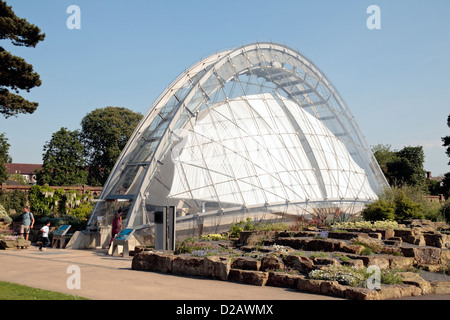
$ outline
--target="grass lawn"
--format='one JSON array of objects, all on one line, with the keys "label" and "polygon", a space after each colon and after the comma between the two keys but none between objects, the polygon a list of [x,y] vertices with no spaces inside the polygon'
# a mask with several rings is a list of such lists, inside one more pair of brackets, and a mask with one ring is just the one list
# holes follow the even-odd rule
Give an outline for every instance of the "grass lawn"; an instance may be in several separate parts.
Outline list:
[{"label": "grass lawn", "polygon": [[0,300],[88,300],[88,299],[81,297],[73,295],[56,292],[40,289],[38,289],[21,285],[5,282],[0,282]]}]

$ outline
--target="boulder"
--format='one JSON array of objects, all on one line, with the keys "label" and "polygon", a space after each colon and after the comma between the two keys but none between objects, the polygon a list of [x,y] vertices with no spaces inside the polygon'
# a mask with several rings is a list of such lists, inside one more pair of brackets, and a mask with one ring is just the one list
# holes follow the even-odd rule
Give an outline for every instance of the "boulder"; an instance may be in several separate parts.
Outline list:
[{"label": "boulder", "polygon": [[367,267],[372,265],[376,265],[377,266],[381,269],[388,269],[390,264],[388,259],[386,256],[382,255],[370,255],[368,256],[360,256],[359,259],[363,260],[364,265]]},{"label": "boulder", "polygon": [[383,239],[387,239],[391,238],[395,236],[395,233],[393,229],[374,229],[374,232],[379,233],[381,233]]},{"label": "boulder", "polygon": [[325,295],[330,295],[332,296],[344,298],[345,294],[346,286],[344,286],[340,284],[336,281],[321,281],[320,286],[320,294]]},{"label": "boulder", "polygon": [[256,285],[259,286],[263,286],[267,283],[269,275],[269,273],[267,272],[257,271],[245,270],[235,269],[231,269],[229,275],[229,280],[231,281],[240,282],[246,284]]},{"label": "boulder", "polygon": [[281,237],[276,240],[276,244],[290,247],[294,249],[304,249],[306,248],[308,243],[312,240],[311,238],[291,237]]},{"label": "boulder", "polygon": [[198,276],[203,276],[204,262],[205,259],[200,257],[177,256],[177,257],[173,259],[172,264],[172,273],[177,275]]},{"label": "boulder", "polygon": [[389,263],[389,268],[394,269],[408,269],[412,267],[414,263],[414,258],[410,257],[409,257],[386,255],[385,257],[388,259]]},{"label": "boulder", "polygon": [[439,248],[445,248],[446,243],[450,243],[447,235],[438,233],[424,233],[423,235],[425,242],[427,246],[431,246]]},{"label": "boulder", "polygon": [[134,256],[132,260],[132,270],[149,271],[167,273],[172,272],[172,262],[175,257],[174,255],[167,255],[160,253],[154,252],[150,252],[142,251]]},{"label": "boulder", "polygon": [[307,243],[306,250],[315,251],[323,251],[327,252],[340,251],[347,244],[343,241],[334,239],[312,239]]},{"label": "boulder", "polygon": [[325,257],[315,257],[313,260],[315,265],[324,265],[339,266],[340,264],[338,260],[333,258]]},{"label": "boulder", "polygon": [[421,289],[421,294],[425,295],[427,294],[431,294],[433,290],[431,284],[422,278],[419,274],[411,272],[402,272],[398,274],[402,279],[404,284],[410,284],[415,286]]},{"label": "boulder", "polygon": [[298,279],[297,282],[297,290],[299,291],[312,293],[319,294],[321,293],[320,287],[322,280],[307,279],[305,278],[303,279]]},{"label": "boulder", "polygon": [[288,274],[287,274],[283,272],[269,272],[269,277],[267,282],[266,285],[271,286],[287,288],[296,289],[297,287],[297,283],[298,279],[303,279],[306,277],[302,275]]},{"label": "boulder", "polygon": [[348,253],[357,254],[359,255],[365,248],[363,245],[345,244],[344,244],[341,249],[344,252]]},{"label": "boulder", "polygon": [[372,238],[380,240],[382,239],[382,234],[378,232],[370,232],[372,233],[368,233],[368,235],[371,239]]},{"label": "boulder", "polygon": [[231,268],[236,269],[248,270],[252,270],[259,271],[261,266],[261,261],[253,258],[241,257],[237,257],[232,263]]},{"label": "boulder", "polygon": [[402,254],[406,257],[413,257],[416,264],[430,264],[432,265],[439,264],[441,260],[441,249],[432,247],[401,247]]},{"label": "boulder", "polygon": [[450,282],[448,281],[431,281],[430,283],[432,290],[433,293],[436,294],[450,294]]},{"label": "boulder", "polygon": [[364,263],[362,259],[350,259],[352,260],[347,260],[341,261],[341,264],[345,266],[349,266],[355,268],[355,269],[359,269],[364,268]]},{"label": "boulder", "polygon": [[275,255],[270,255],[263,257],[263,258],[261,262],[261,269],[262,271],[273,270],[284,269],[284,264],[282,260],[282,259]]},{"label": "boulder", "polygon": [[359,240],[363,239],[367,239],[369,236],[368,234],[359,232],[329,232],[328,234],[328,238],[338,239],[343,240],[350,240],[355,239]]},{"label": "boulder", "polygon": [[346,287],[346,288],[344,292],[346,298],[354,300],[380,300],[379,291],[375,290],[371,290],[366,288],[356,287]]},{"label": "boulder", "polygon": [[218,280],[227,281],[228,277],[231,267],[231,259],[227,257],[213,256],[204,258],[204,265],[203,276],[206,277]]},{"label": "boulder", "polygon": [[303,273],[307,273],[308,272],[314,268],[314,264],[312,260],[307,257],[298,255],[288,255],[283,258],[283,263],[284,261],[285,266],[296,269],[297,270]]}]

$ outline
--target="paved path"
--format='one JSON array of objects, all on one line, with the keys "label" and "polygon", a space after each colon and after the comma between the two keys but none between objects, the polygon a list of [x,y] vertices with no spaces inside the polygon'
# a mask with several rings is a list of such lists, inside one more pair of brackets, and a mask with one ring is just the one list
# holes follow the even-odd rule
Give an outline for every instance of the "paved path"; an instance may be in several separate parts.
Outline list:
[{"label": "paved path", "polygon": [[[299,291],[272,287],[261,287],[230,282],[139,271],[130,270],[132,257],[110,256],[106,254],[106,250],[71,250],[49,249],[45,252],[40,252],[37,247],[32,246],[27,250],[0,250],[0,280],[55,291],[72,294],[96,300],[339,300],[333,297],[297,292]],[[69,266],[79,266],[81,289],[69,289],[67,283],[69,279],[69,284],[76,284],[68,278],[74,275],[68,272]]]}]

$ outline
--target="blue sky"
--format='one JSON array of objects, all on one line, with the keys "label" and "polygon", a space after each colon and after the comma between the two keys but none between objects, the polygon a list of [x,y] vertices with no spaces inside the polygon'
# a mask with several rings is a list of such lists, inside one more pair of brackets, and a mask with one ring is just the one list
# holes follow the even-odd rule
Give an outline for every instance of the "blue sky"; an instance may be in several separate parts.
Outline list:
[{"label": "blue sky", "polygon": [[[8,118],[0,117],[0,133],[4,132],[11,145],[10,154],[16,163],[42,163],[43,146],[62,126],[74,131],[80,128],[81,119],[94,109],[109,106],[120,106],[145,114],[164,89],[180,74],[191,65],[217,51],[259,41],[271,41],[284,44],[297,50],[310,59],[332,82],[346,102],[370,145],[389,144],[395,150],[408,146],[423,145],[425,153],[425,168],[436,176],[450,171],[441,138],[450,134],[446,121],[450,111],[450,24],[448,20],[450,0],[397,0],[393,1],[375,0],[370,1],[358,0],[282,0],[278,1],[258,0],[192,0],[188,1],[110,0],[6,0],[17,15],[40,27],[47,38],[35,48],[14,47],[3,39],[0,45],[15,54],[26,59],[41,76],[42,86],[21,95],[40,104],[34,114]],[[381,12],[381,30],[369,30],[365,24],[370,15],[366,11],[370,5],[379,5]],[[66,11],[70,5],[77,5],[81,10],[81,29],[68,30],[66,22],[70,15]]]}]

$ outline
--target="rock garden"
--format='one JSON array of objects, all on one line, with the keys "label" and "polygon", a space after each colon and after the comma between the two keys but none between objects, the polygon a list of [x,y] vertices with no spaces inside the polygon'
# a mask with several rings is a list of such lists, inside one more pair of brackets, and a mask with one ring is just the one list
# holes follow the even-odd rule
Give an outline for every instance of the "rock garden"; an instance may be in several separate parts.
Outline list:
[{"label": "rock garden", "polygon": [[163,252],[144,247],[136,247],[133,252],[132,269],[136,270],[167,273],[188,276],[195,276],[260,286],[275,286],[306,292],[358,300],[381,300],[433,294],[450,294],[450,227],[444,223],[425,220],[410,220],[400,224],[391,221],[359,222],[336,223],[320,227],[313,223],[298,223],[292,226],[281,223],[256,222],[248,220],[232,224],[229,232],[224,234],[203,236],[198,239],[187,239],[178,243],[175,252]]}]

